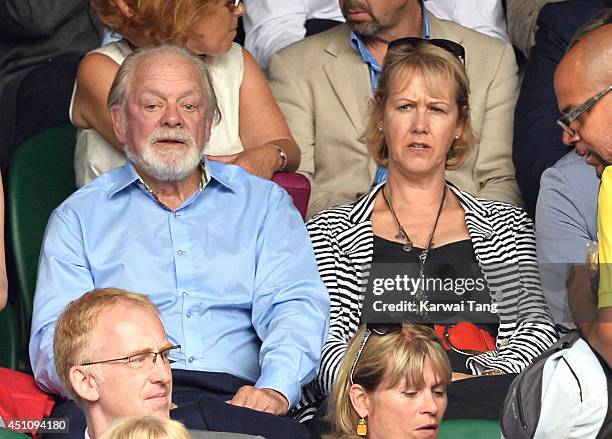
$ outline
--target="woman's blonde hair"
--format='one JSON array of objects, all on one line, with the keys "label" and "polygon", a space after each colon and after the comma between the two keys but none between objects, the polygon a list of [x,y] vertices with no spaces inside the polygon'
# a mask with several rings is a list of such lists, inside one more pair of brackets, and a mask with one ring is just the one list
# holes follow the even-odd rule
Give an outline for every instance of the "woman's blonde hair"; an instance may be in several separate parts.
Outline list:
[{"label": "woman's blonde hair", "polygon": [[127,418],[120,421],[103,434],[99,439],[192,439],[192,436],[182,423],[172,420],[158,417],[148,416],[138,418]]},{"label": "woman's blonde hair", "polygon": [[[374,392],[385,381],[387,388],[393,388],[404,378],[407,386],[421,388],[425,385],[423,371],[425,359],[429,359],[436,375],[445,386],[450,383],[452,370],[447,355],[436,334],[431,328],[421,325],[403,324],[402,329],[385,335],[379,335],[374,332],[371,333],[355,366],[352,379],[354,384],[359,384],[369,392]],[[362,325],[349,344],[330,397],[328,418],[332,425],[333,433],[327,438],[348,438],[355,437],[356,426],[360,417],[352,405],[349,394],[351,386],[351,369],[362,343],[366,326]]]},{"label": "woman's blonde hair", "polygon": [[459,120],[464,124],[462,134],[450,147],[446,160],[446,169],[458,168],[476,139],[471,127],[469,101],[469,80],[464,66],[459,58],[442,48],[425,42],[416,45],[399,45],[389,48],[384,60],[384,66],[375,92],[371,102],[371,112],[366,129],[362,139],[369,146],[374,159],[378,164],[384,166],[388,165],[389,152],[383,133],[379,128],[389,94],[409,75],[417,74],[423,77],[428,89],[431,93],[439,93],[441,84],[445,81],[455,86],[455,101],[459,110]]},{"label": "woman's blonde hair", "polygon": [[[225,3],[224,0],[178,0],[174,1],[162,0],[92,0],[92,5],[102,23],[113,31],[120,34],[131,43],[138,47],[151,46],[170,42],[180,45],[185,45],[188,39],[197,37],[192,30],[193,26],[197,19],[215,7]],[[131,10],[131,16],[126,16],[117,5],[116,1],[122,1]]]}]

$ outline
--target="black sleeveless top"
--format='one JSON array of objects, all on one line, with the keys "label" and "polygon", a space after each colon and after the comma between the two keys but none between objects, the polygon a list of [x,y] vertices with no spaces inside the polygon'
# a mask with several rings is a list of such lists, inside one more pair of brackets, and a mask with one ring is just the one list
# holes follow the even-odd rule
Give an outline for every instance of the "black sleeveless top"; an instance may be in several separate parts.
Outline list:
[{"label": "black sleeveless top", "polygon": [[[492,336],[496,338],[499,324],[499,318],[492,303],[488,286],[476,259],[471,241],[468,239],[447,244],[430,250],[424,268],[424,279],[420,285],[426,296],[424,300],[415,300],[415,293],[419,286],[418,282],[421,263],[419,257],[424,249],[414,247],[410,252],[404,252],[402,243],[387,240],[375,235],[371,276],[378,276],[384,272],[384,278],[394,278],[394,287],[399,287],[399,292],[381,294],[378,298],[388,297],[382,301],[399,303],[400,299],[414,302],[415,307],[404,306],[402,318],[407,321],[450,325],[460,322],[470,322],[488,331]],[[465,368],[466,356],[448,351],[454,371],[470,373]],[[419,311],[426,310],[426,316],[419,315],[416,311],[424,301],[428,303]]]}]

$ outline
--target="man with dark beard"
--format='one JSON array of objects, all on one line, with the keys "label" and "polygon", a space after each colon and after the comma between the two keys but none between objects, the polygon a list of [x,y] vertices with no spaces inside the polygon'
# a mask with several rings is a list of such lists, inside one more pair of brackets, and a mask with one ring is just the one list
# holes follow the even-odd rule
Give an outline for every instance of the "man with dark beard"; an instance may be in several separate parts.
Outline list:
[{"label": "man with dark beard", "polygon": [[[130,163],[105,174],[76,192],[54,211],[48,224],[42,249],[34,307],[30,350],[33,372],[41,389],[67,396],[53,365],[52,342],[56,318],[66,304],[94,288],[113,287],[143,292],[158,307],[172,344],[182,347],[173,371],[173,402],[180,404],[207,398],[205,412],[219,420],[223,430],[259,434],[266,437],[303,437],[300,425],[273,415],[284,415],[299,401],[302,386],[316,376],[322,345],[328,332],[329,298],[318,274],[311,243],[301,218],[287,193],[271,182],[248,174],[239,167],[205,160],[205,146],[218,113],[215,95],[204,62],[192,53],[171,45],[140,50],[127,58],[116,75],[108,99],[116,137],[123,142]],[[184,420],[191,428],[207,428]],[[293,423],[293,427],[281,424],[280,420]]]},{"label": "man with dark beard", "polygon": [[312,188],[308,216],[332,206],[352,202],[360,195],[369,191],[372,184],[386,180],[386,169],[377,167],[360,138],[365,130],[368,113],[368,101],[376,85],[388,44],[392,41],[404,37],[414,37],[451,40],[465,47],[465,62],[471,85],[470,103],[472,124],[480,139],[467,156],[462,166],[447,173],[449,180],[462,189],[480,197],[521,204],[511,157],[512,133],[515,101],[518,91],[517,69],[514,52],[510,45],[448,21],[441,20],[429,13],[420,0],[340,0],[340,6],[347,23],[339,25],[328,31],[308,38],[281,51],[271,58],[269,77],[272,90],[302,151],[302,158],[299,170],[311,180]]}]

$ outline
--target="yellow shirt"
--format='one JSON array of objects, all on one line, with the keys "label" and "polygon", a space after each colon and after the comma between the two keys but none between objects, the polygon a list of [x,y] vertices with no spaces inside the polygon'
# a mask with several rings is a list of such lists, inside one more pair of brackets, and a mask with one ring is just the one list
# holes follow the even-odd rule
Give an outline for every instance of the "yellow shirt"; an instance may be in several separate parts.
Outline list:
[{"label": "yellow shirt", "polygon": [[604,170],[601,180],[601,184],[598,199],[598,230],[600,275],[599,288],[599,300],[598,304],[599,308],[606,307],[612,307],[612,166],[608,166]]}]

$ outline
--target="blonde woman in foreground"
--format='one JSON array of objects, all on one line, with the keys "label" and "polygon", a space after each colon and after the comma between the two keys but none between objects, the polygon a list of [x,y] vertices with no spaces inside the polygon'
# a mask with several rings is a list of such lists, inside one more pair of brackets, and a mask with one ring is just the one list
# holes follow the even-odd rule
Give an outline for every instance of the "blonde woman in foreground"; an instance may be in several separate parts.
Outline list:
[{"label": "blonde woman in foreground", "polygon": [[329,418],[333,431],[324,439],[345,439],[363,437],[371,439],[391,438],[400,439],[423,438],[437,438],[441,421],[447,406],[446,386],[451,382],[451,367],[445,351],[433,330],[426,326],[403,324],[369,324],[361,326],[349,345],[331,396]]},{"label": "blonde woman in foreground", "polygon": [[119,422],[101,436],[100,439],[192,439],[192,436],[182,423],[173,420],[150,416],[138,418],[127,418]]}]

